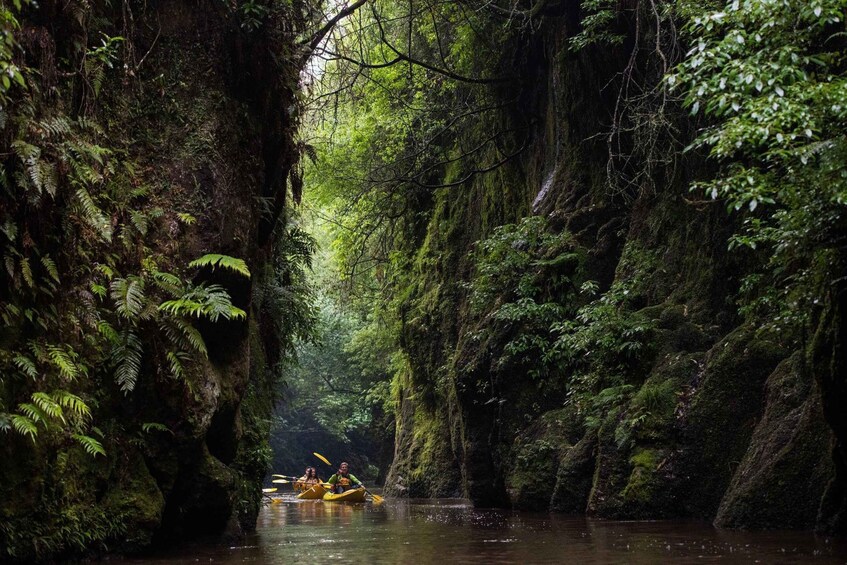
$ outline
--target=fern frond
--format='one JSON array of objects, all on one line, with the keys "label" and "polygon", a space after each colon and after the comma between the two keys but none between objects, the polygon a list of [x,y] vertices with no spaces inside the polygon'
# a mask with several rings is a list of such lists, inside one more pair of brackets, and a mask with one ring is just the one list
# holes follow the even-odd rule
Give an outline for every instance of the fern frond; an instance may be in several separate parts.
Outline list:
[{"label": "fern frond", "polygon": [[178,211],[177,216],[179,220],[186,225],[192,225],[196,223],[196,219],[192,214],[179,212]]},{"label": "fern frond", "polygon": [[173,320],[175,324],[181,333],[187,345],[208,359],[208,351],[201,334],[193,325],[186,321],[178,318]]},{"label": "fern frond", "polygon": [[75,194],[77,200],[80,206],[84,220],[107,242],[111,242],[112,236],[112,231],[111,224],[105,216],[101,209],[97,206],[89,192],[83,187],[79,187]]},{"label": "fern frond", "polygon": [[143,213],[139,211],[133,210],[130,213],[130,218],[132,223],[141,236],[146,236],[148,232],[149,224],[149,218]]},{"label": "fern frond", "polygon": [[179,298],[174,300],[164,302],[159,306],[159,310],[175,316],[197,317],[195,318],[205,317],[215,322],[221,317],[228,319],[246,319],[246,311],[232,305],[230,296],[223,287],[216,285],[209,286],[199,286],[192,289]]},{"label": "fern frond", "polygon": [[34,362],[27,356],[18,354],[13,357],[12,362],[22,373],[31,378],[35,378],[37,375],[37,368]]},{"label": "fern frond", "polygon": [[106,297],[107,293],[107,289],[103,286],[99,284],[93,283],[89,286],[91,292],[97,296],[102,299]]},{"label": "fern frond", "polygon": [[25,257],[20,259],[19,263],[22,276],[24,280],[30,288],[34,288],[35,286],[33,275],[30,263],[28,258]]},{"label": "fern frond", "polygon": [[166,426],[160,423],[149,422],[141,424],[141,428],[143,432],[148,433],[152,431],[162,431],[167,432],[173,434],[173,432]]},{"label": "fern frond", "polygon": [[65,349],[60,346],[50,345],[47,349],[49,359],[59,370],[61,376],[70,381],[75,380],[79,373],[79,369],[72,357],[74,354]]},{"label": "fern frond", "polygon": [[18,405],[18,410],[24,414],[27,418],[35,424],[42,424],[45,429],[49,429],[49,424],[48,415],[38,407],[29,403],[22,403]]},{"label": "fern frond", "polygon": [[67,118],[63,116],[59,116],[37,122],[36,127],[40,130],[42,138],[49,139],[59,139],[68,135],[71,133],[72,129],[71,121]]},{"label": "fern frond", "polygon": [[113,348],[112,355],[114,361],[117,365],[115,375],[116,381],[122,392],[127,393],[132,391],[135,387],[141,369],[143,349],[142,343],[139,337],[129,330],[124,330],[121,335],[121,343]]},{"label": "fern frond", "polygon": [[86,403],[79,397],[67,391],[61,390],[56,390],[51,395],[52,399],[66,410],[70,410],[75,417],[84,421],[90,418],[90,410]]},{"label": "fern frond", "polygon": [[10,420],[11,418],[12,427],[20,434],[25,436],[28,435],[32,440],[34,444],[37,433],[37,425],[29,418],[19,414],[12,414]]},{"label": "fern frond", "polygon": [[40,410],[49,417],[60,420],[64,423],[66,423],[61,405],[54,401],[50,396],[43,392],[36,392],[31,395],[31,399]]},{"label": "fern frond", "polygon": [[185,376],[182,362],[190,360],[190,355],[183,351],[169,351],[166,355],[168,362],[171,376],[176,379],[184,379]]},{"label": "fern frond", "polygon": [[244,260],[226,255],[216,254],[207,254],[189,263],[190,267],[198,268],[207,267],[214,269],[218,267],[225,269],[230,270],[248,278],[251,276],[250,272]]},{"label": "fern frond", "polygon": [[79,443],[85,450],[88,454],[96,457],[96,455],[101,455],[105,456],[106,454],[105,450],[100,442],[89,436],[78,434],[72,434],[71,437]]},{"label": "fern frond", "polygon": [[41,263],[45,268],[49,276],[56,282],[60,282],[60,278],[59,276],[58,269],[55,263],[49,255],[44,255],[41,259]]},{"label": "fern frond", "polygon": [[115,278],[110,284],[111,298],[114,300],[118,314],[125,319],[133,321],[139,318],[139,316],[145,304],[144,283],[143,279],[136,277],[131,277],[127,278]]},{"label": "fern frond", "polygon": [[155,271],[153,274],[153,283],[159,288],[174,297],[181,295],[185,292],[183,281],[178,277],[170,273]]}]

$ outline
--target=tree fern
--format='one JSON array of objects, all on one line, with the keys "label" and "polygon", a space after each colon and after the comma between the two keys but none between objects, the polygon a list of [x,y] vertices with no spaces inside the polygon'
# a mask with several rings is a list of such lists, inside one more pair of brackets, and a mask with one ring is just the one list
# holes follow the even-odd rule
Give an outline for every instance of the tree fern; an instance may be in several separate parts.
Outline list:
[{"label": "tree fern", "polygon": [[226,255],[216,254],[207,254],[189,263],[190,267],[198,268],[207,267],[214,269],[218,267],[229,270],[250,278],[251,274],[244,260]]}]

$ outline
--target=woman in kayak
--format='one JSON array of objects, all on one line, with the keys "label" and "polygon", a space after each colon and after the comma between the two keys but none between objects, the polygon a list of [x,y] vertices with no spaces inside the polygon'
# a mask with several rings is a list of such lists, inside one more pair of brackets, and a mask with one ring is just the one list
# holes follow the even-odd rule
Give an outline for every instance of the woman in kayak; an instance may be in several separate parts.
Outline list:
[{"label": "woman in kayak", "polygon": [[298,479],[297,484],[301,490],[305,490],[312,487],[314,485],[322,482],[318,476],[314,467],[307,467],[303,476]]},{"label": "woman in kayak", "polygon": [[332,475],[327,482],[331,485],[330,492],[337,494],[342,493],[352,488],[363,488],[364,485],[353,475],[349,471],[349,466],[347,462],[342,462],[336,474]]}]

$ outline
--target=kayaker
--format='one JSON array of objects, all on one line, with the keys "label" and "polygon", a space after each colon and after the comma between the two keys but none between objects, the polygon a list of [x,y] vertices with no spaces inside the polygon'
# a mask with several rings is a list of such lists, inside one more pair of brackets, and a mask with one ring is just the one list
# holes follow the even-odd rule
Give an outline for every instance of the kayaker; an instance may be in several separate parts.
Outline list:
[{"label": "kayaker", "polygon": [[300,477],[297,481],[296,485],[299,489],[304,490],[310,488],[314,485],[322,482],[318,476],[315,467],[307,467],[305,470],[304,475]]},{"label": "kayaker", "polygon": [[356,477],[349,472],[349,466],[347,462],[342,462],[337,472],[329,478],[327,482],[331,485],[330,489],[333,493],[338,494],[342,493],[352,488],[363,488],[364,486]]}]

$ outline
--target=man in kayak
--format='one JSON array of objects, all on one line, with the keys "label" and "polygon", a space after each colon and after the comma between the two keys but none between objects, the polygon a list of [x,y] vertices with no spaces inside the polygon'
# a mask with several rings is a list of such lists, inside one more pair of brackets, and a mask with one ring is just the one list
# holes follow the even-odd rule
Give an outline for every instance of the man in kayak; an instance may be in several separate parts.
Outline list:
[{"label": "man in kayak", "polygon": [[332,475],[327,482],[331,485],[330,492],[337,494],[342,493],[352,488],[363,488],[364,486],[356,477],[349,472],[349,466],[347,462],[342,462],[336,474]]}]

